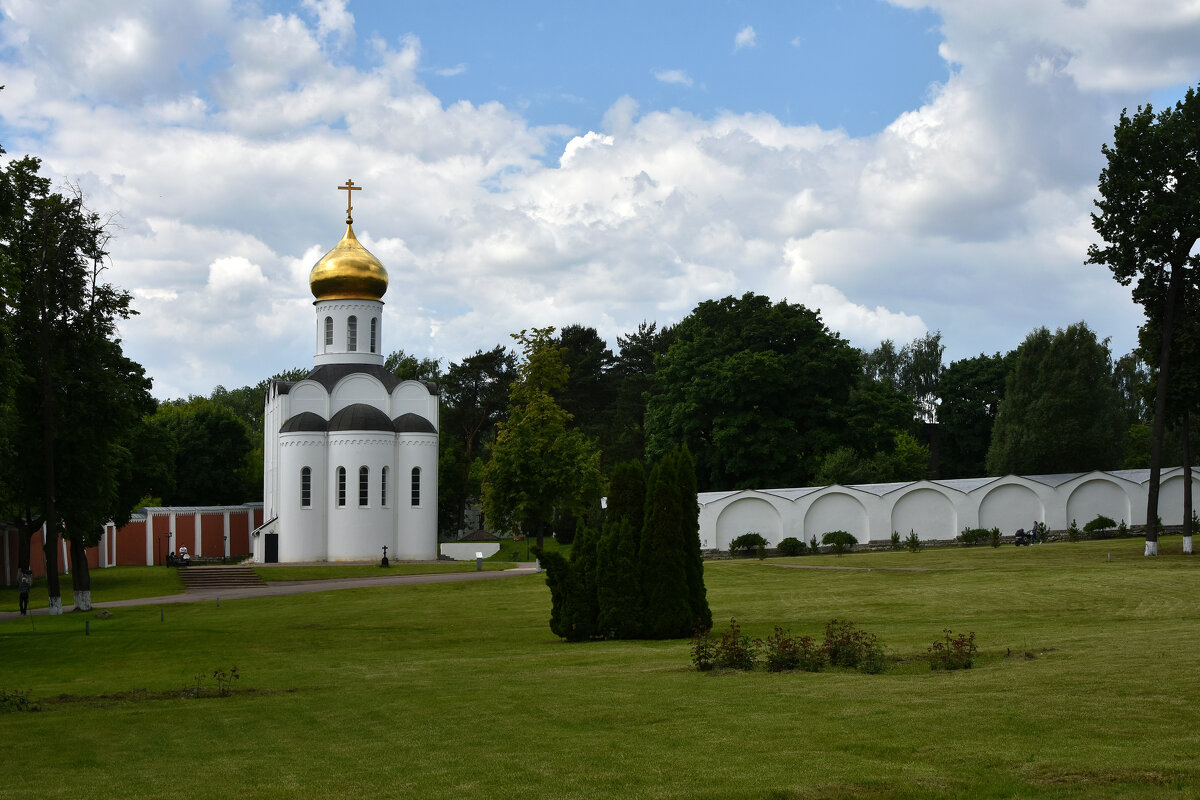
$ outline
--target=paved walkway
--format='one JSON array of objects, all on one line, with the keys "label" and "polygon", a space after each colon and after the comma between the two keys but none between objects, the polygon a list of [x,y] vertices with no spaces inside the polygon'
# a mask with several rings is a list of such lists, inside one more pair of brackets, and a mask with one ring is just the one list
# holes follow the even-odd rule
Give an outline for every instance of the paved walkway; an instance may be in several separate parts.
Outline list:
[{"label": "paved walkway", "polygon": [[[241,599],[339,590],[353,588],[483,580],[534,574],[538,571],[537,563],[517,563],[514,569],[498,570],[436,573],[294,581],[268,582],[266,586],[194,590],[166,596],[148,597],[93,603],[93,610],[120,607],[213,601],[219,599]],[[39,598],[35,595],[31,597],[31,614],[36,615],[48,615],[43,584],[42,607],[33,607]],[[0,611],[0,622],[20,618],[19,611]],[[64,601],[73,598],[69,577],[63,583],[62,593]],[[75,607],[64,602],[63,613],[72,613]]]}]

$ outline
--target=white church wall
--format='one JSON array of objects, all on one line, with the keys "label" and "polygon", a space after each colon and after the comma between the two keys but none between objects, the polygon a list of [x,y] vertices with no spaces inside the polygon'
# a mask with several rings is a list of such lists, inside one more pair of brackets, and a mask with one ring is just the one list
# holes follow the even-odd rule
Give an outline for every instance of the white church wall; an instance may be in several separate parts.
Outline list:
[{"label": "white church wall", "polygon": [[[326,439],[324,432],[299,432],[280,434],[280,458],[278,488],[278,520],[271,532],[278,533],[278,557],[281,562],[320,561],[327,557],[323,533],[327,502]],[[306,466],[311,470],[310,507],[303,507],[301,498],[302,471]],[[256,559],[265,558],[258,552],[260,545],[256,541],[255,548]]]},{"label": "white church wall", "polygon": [[716,521],[715,544],[705,545],[706,538],[702,533],[700,546],[727,549],[733,539],[746,533],[756,532],[762,535],[770,546],[776,546],[785,537],[781,509],[776,507],[775,503],[782,504],[786,502],[772,497],[773,502],[763,498],[751,496],[738,499],[727,505],[720,511]]},{"label": "white church wall", "polygon": [[[907,491],[901,491],[892,508],[888,538],[893,530],[898,532],[902,538],[907,537],[911,531],[915,531],[921,540],[945,540],[954,538],[959,532],[958,514],[954,504],[945,491],[927,487],[920,487]],[[874,531],[876,540],[885,538]]]},{"label": "white church wall", "polygon": [[345,377],[336,384],[330,395],[330,417],[348,406],[359,404],[364,404],[386,411],[388,404],[388,395],[382,383],[372,375],[357,373]]},{"label": "white church wall", "polygon": [[[438,484],[437,480],[438,438],[436,434],[404,433],[398,435],[396,452],[397,494],[395,513],[395,526],[396,534],[394,545],[398,558],[419,560],[436,559],[438,550],[437,528]],[[413,469],[420,469],[420,489],[417,503],[413,503],[412,480]]]},{"label": "white church wall", "polygon": [[[382,353],[382,302],[360,299],[326,300],[315,303],[317,322],[317,335],[314,362],[317,366],[336,363],[383,364],[385,359]],[[327,316],[332,320],[333,344],[325,345],[324,321]],[[353,316],[356,322],[355,350],[349,350],[349,318]],[[376,340],[374,353],[370,348],[370,321],[373,317],[376,321]]]},{"label": "white church wall", "polygon": [[[379,484],[382,467],[391,465],[395,444],[395,434],[359,431],[329,433],[329,488],[326,493],[328,542],[326,558],[331,561],[376,560],[382,557],[384,544],[393,548],[391,508],[382,507],[379,501]],[[364,506],[359,503],[359,476],[362,465],[368,468],[368,503]],[[346,468],[345,505],[338,505],[339,488],[336,471],[340,467]]]},{"label": "white church wall", "polygon": [[838,530],[842,530],[852,534],[860,542],[870,542],[871,536],[866,509],[862,501],[851,492],[855,491],[844,487],[829,487],[803,500],[811,500],[803,518],[804,538],[808,540],[815,535],[819,543],[825,533]]}]

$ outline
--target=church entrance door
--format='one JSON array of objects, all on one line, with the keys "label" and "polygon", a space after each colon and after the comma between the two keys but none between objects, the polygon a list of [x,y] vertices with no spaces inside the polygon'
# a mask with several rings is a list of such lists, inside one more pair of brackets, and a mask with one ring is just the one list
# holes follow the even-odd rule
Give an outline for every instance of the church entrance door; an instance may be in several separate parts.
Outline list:
[{"label": "church entrance door", "polygon": [[264,561],[267,563],[278,563],[279,559],[278,554],[278,533],[269,533],[265,535],[265,548]]}]

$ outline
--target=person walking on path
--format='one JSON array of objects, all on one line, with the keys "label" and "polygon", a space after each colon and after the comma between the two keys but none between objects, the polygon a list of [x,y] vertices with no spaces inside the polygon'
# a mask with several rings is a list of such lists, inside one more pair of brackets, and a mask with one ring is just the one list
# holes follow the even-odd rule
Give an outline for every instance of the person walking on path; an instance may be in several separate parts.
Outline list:
[{"label": "person walking on path", "polygon": [[29,595],[32,585],[32,574],[31,570],[23,569],[18,569],[19,606],[21,615],[25,615],[28,613]]}]

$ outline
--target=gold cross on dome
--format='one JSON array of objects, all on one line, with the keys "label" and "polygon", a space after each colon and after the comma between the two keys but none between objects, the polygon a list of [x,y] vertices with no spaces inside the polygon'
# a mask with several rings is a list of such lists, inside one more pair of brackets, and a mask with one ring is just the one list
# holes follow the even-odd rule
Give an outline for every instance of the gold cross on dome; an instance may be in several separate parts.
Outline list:
[{"label": "gold cross on dome", "polygon": [[347,224],[352,223],[352,191],[361,190],[361,186],[354,185],[354,181],[348,178],[345,184],[336,188],[339,190],[343,190],[347,191]]}]

